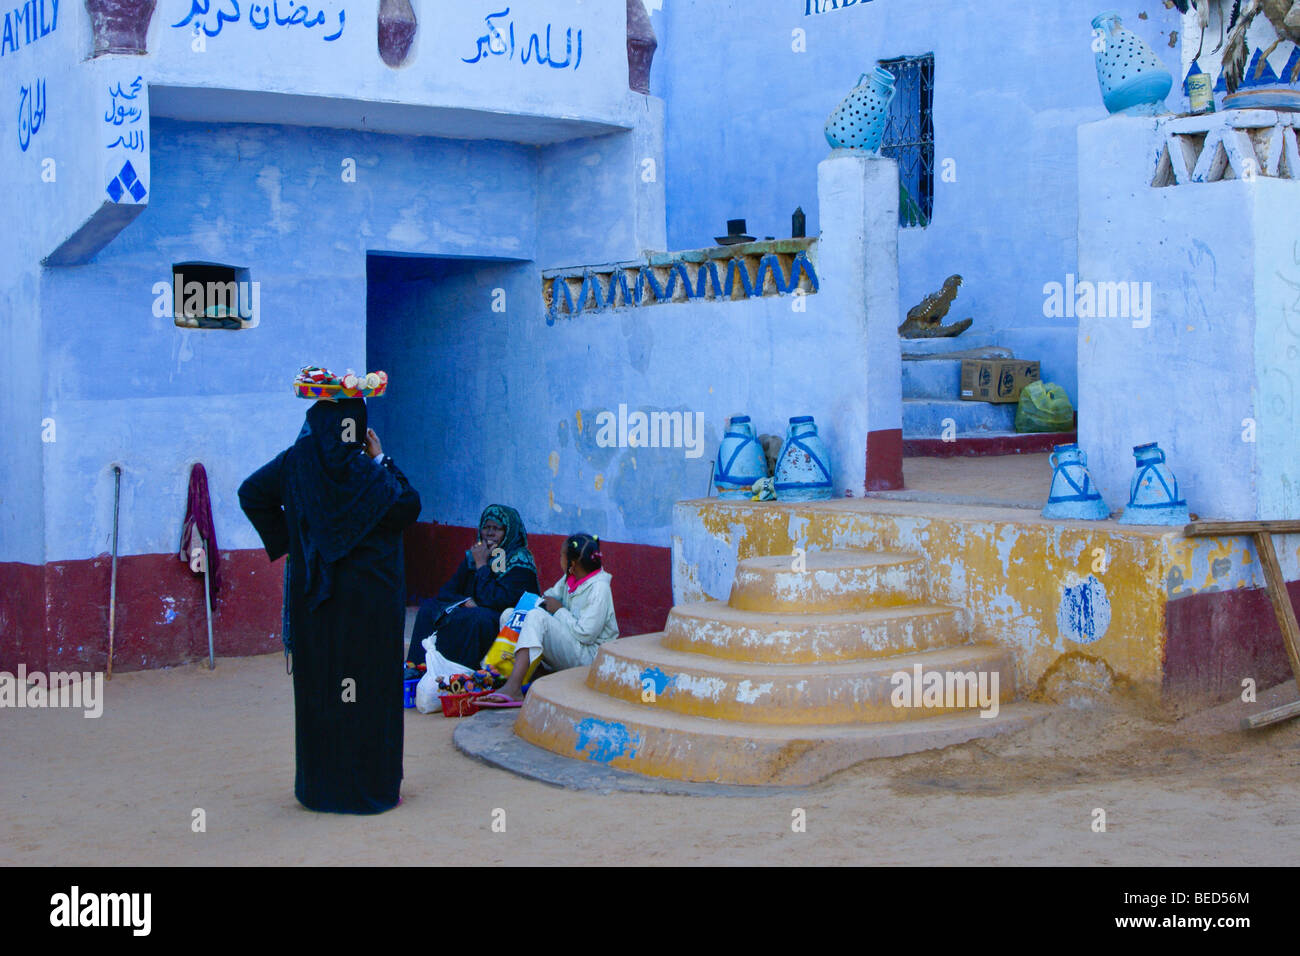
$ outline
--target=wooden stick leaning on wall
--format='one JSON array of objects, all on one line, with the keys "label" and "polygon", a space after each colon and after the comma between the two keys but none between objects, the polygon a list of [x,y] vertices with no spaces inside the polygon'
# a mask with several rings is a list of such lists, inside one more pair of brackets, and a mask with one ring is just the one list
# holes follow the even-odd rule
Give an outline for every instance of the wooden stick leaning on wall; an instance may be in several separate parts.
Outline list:
[{"label": "wooden stick leaning on wall", "polygon": [[[1185,527],[1184,534],[1188,537],[1252,534],[1266,581],[1266,589],[1282,634],[1283,641],[1298,689],[1300,689],[1300,626],[1290,599],[1272,540],[1272,533],[1300,533],[1300,520],[1278,520],[1272,521],[1216,522],[1194,522]],[[1254,729],[1300,715],[1300,700],[1242,719],[1243,729]]]}]

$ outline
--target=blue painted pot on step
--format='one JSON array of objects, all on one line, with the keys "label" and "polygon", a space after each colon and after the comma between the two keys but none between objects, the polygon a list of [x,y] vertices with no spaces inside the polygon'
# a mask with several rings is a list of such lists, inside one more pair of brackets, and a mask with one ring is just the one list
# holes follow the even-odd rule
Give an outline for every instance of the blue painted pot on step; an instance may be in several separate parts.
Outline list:
[{"label": "blue painted pot on step", "polygon": [[890,104],[896,92],[894,74],[878,66],[871,74],[861,73],[857,85],[830,115],[824,126],[826,139],[832,148],[850,148],[874,152],[879,149]]},{"label": "blue painted pot on step", "polygon": [[832,498],[831,461],[828,450],[818,435],[817,427],[812,416],[790,417],[786,436],[775,467],[774,484],[777,499],[781,501],[806,501]]},{"label": "blue painted pot on step", "polygon": [[1165,464],[1165,453],[1154,442],[1133,447],[1133,451],[1137,464],[1137,470],[1131,481],[1129,502],[1119,520],[1123,524],[1182,525],[1190,521],[1187,502],[1180,498],[1177,480]]},{"label": "blue painted pot on step", "polygon": [[1122,27],[1118,12],[1111,10],[1098,15],[1092,21],[1096,69],[1104,103],[1109,112],[1133,115],[1155,115],[1163,110],[1165,98],[1173,87],[1173,77],[1147,43],[1132,32]]},{"label": "blue painted pot on step", "polygon": [[739,415],[731,417],[719,448],[714,476],[714,483],[719,498],[733,500],[747,500],[752,496],[751,488],[754,483],[768,476],[766,458],[749,416]]},{"label": "blue painted pot on step", "polygon": [[1086,454],[1076,444],[1056,445],[1049,459],[1054,470],[1048,500],[1041,513],[1044,518],[1062,519],[1103,520],[1109,518],[1110,510],[1097,489],[1087,468]]}]

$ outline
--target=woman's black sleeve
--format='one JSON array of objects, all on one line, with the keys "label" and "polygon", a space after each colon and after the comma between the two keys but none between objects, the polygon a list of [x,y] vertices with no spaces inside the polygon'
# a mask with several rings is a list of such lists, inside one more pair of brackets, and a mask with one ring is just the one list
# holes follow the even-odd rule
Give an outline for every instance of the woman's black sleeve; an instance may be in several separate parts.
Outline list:
[{"label": "woman's black sleeve", "polygon": [[286,452],[282,452],[247,478],[238,489],[238,497],[242,509],[261,538],[269,558],[273,561],[287,553],[289,546],[289,535],[281,493],[281,468]]},{"label": "woman's black sleeve", "polygon": [[398,481],[401,488],[401,494],[377,525],[382,531],[399,532],[415,522],[419,515],[422,506],[419,494],[409,483],[406,477],[393,461],[391,457],[386,456],[380,466],[391,472]]},{"label": "woman's black sleeve", "polygon": [[444,606],[453,603],[467,597],[472,597],[472,586],[473,578],[467,559],[461,562],[456,571],[436,595],[435,599]]},{"label": "woman's black sleeve", "polygon": [[472,596],[477,604],[501,612],[508,608],[516,605],[524,592],[537,589],[537,577],[535,572],[527,568],[517,567],[498,578],[491,572],[490,564],[475,570],[473,582],[474,592]]}]

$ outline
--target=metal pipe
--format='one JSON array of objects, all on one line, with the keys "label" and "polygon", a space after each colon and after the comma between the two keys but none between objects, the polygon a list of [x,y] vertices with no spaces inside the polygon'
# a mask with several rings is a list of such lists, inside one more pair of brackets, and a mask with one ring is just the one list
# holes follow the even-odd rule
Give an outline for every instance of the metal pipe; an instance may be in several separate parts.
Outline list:
[{"label": "metal pipe", "polygon": [[113,468],[115,481],[114,494],[110,596],[109,641],[107,668],[107,679],[111,680],[115,631],[115,617],[119,512],[121,467],[115,464]]}]

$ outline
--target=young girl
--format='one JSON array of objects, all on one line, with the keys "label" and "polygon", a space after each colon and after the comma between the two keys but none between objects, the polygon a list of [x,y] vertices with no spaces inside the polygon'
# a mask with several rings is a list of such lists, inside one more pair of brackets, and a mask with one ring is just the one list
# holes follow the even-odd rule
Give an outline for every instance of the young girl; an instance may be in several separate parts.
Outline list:
[{"label": "young girl", "polygon": [[[538,654],[555,670],[588,665],[594,660],[600,644],[616,639],[618,632],[611,592],[611,575],[603,570],[598,536],[573,534],[562,545],[560,558],[563,577],[543,595],[541,604],[526,614],[517,643],[513,668],[506,684],[497,693],[477,699],[478,706],[517,707],[522,703],[522,686]],[[507,609],[501,619],[503,626],[514,609]]]}]

